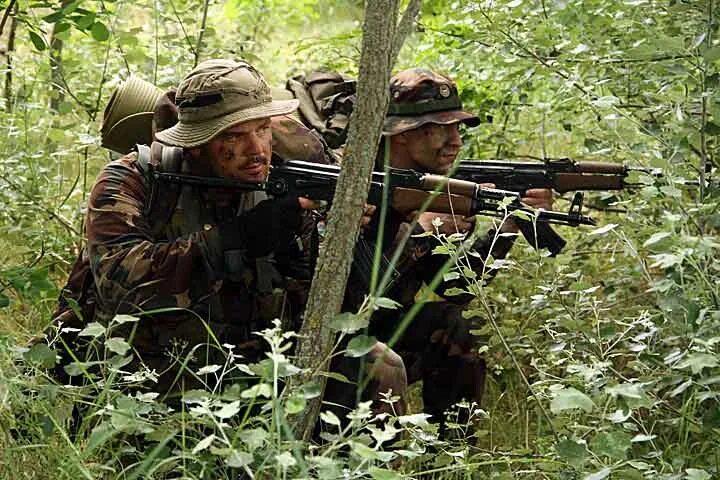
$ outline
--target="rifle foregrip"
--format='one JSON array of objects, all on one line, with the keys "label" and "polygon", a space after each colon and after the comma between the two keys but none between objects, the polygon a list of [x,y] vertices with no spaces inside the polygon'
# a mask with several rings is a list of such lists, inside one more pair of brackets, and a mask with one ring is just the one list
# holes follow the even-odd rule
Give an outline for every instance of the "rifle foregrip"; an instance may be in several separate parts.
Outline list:
[{"label": "rifle foregrip", "polygon": [[[426,211],[441,213],[452,213],[467,216],[473,215],[473,198],[464,196],[444,193],[440,193],[432,199],[427,207]],[[420,209],[427,199],[430,193],[425,191],[399,187],[393,190],[392,201],[393,208],[399,212],[404,213],[409,213]]]},{"label": "rifle foregrip", "polygon": [[576,173],[559,173],[553,176],[554,189],[560,193],[564,193],[569,191],[592,190],[622,190],[625,186],[624,177],[617,175],[599,175]]},{"label": "rifle foregrip", "polygon": [[473,197],[478,189],[478,184],[470,181],[455,179],[451,179],[447,177],[439,175],[424,175],[422,178],[422,188],[431,191],[435,190],[442,192],[458,195]]},{"label": "rifle foregrip", "polygon": [[593,173],[616,174],[626,174],[626,169],[625,165],[616,163],[607,162],[585,161],[579,161],[575,163],[576,171],[584,173]]},{"label": "rifle foregrip", "polygon": [[552,256],[555,256],[562,251],[566,244],[566,242],[549,224],[542,222],[533,223],[527,220],[519,219],[514,219],[523,235],[527,240],[529,244],[536,248],[545,248],[549,250]]}]

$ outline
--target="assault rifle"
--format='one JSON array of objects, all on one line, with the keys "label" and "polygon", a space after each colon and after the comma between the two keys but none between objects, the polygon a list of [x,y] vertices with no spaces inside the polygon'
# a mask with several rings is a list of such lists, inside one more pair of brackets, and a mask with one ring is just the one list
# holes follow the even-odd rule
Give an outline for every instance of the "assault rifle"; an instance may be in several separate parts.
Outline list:
[{"label": "assault rifle", "polygon": [[[368,203],[380,205],[384,194],[389,193],[390,205],[399,212],[406,214],[419,209],[430,198],[427,210],[440,213],[452,213],[468,216],[478,214],[503,217],[505,208],[510,212],[523,212],[539,222],[573,226],[584,225],[595,225],[594,220],[576,211],[566,213],[533,209],[522,204],[519,193],[505,190],[484,188],[474,182],[448,178],[444,176],[424,174],[411,170],[391,169],[389,174],[374,172],[371,179]],[[340,169],[336,166],[292,160],[272,168],[266,181],[255,183],[228,178],[199,176],[153,171],[152,175],[158,180],[174,183],[239,191],[265,191],[269,196],[279,197],[288,195],[332,202]],[[387,183],[389,191],[384,188]]]},{"label": "assault rifle", "polygon": [[[637,186],[626,181],[629,172],[636,171],[658,176],[661,172],[656,169],[605,162],[587,161],[576,161],[566,158],[553,160],[522,162],[491,160],[462,160],[452,174],[452,178],[478,183],[493,183],[497,188],[516,191],[523,195],[528,189],[539,188],[549,188],[561,193],[576,191],[570,207],[570,213],[582,211],[583,195],[580,191],[601,190],[620,190]],[[548,248],[553,255],[559,253],[566,243],[549,225],[539,224],[535,227],[521,221],[519,227],[530,243],[542,248]]]},{"label": "assault rifle", "polygon": [[607,162],[585,161],[576,161],[566,158],[541,162],[521,162],[490,160],[462,160],[452,177],[479,183],[494,183],[497,188],[517,191],[523,194],[526,190],[534,188],[551,188],[558,192],[600,190],[620,190],[638,185],[625,182],[628,175],[632,170],[657,176],[661,173],[656,169]]}]

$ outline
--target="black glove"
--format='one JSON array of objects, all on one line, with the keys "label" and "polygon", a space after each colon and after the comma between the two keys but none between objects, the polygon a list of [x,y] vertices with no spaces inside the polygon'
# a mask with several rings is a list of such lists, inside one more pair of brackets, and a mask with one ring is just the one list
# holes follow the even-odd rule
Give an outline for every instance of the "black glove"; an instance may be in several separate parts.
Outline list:
[{"label": "black glove", "polygon": [[222,243],[223,250],[245,249],[249,258],[263,257],[280,248],[285,248],[294,238],[302,223],[302,209],[296,197],[288,197],[279,199],[264,200],[252,209],[245,212],[236,218],[218,226]]}]

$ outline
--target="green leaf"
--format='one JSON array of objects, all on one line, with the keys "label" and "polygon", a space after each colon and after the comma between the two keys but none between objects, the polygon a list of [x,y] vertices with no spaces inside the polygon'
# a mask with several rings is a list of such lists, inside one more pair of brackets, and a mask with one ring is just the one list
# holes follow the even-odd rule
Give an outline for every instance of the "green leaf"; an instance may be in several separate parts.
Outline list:
[{"label": "green leaf", "polygon": [[681,198],[682,194],[681,190],[675,187],[670,185],[668,185],[660,187],[660,191],[666,195],[666,196],[674,198]]},{"label": "green leaf", "polygon": [[208,448],[212,444],[215,439],[216,438],[214,434],[211,434],[205,438],[197,443],[195,447],[192,450],[192,454],[194,455]]},{"label": "green leaf", "polygon": [[77,334],[80,336],[86,336],[96,338],[104,334],[106,330],[104,326],[96,322],[93,322],[89,324]]},{"label": "green leaf", "polygon": [[221,419],[227,419],[231,418],[237,414],[241,409],[240,405],[240,401],[234,401],[224,405],[219,409],[213,412],[215,416]]},{"label": "green leaf", "polygon": [[330,322],[329,327],[333,330],[349,334],[356,332],[367,327],[369,323],[369,317],[365,314],[356,314],[354,313],[346,312],[338,315]]},{"label": "green leaf", "polygon": [[635,399],[640,399],[644,397],[644,392],[641,386],[636,384],[624,383],[616,386],[608,387],[604,390],[615,398],[619,396]]},{"label": "green leaf", "polygon": [[605,468],[595,473],[583,477],[583,480],[603,480],[609,476],[611,474],[612,470],[609,468]]},{"label": "green leaf", "polygon": [[611,223],[601,227],[593,230],[588,233],[591,235],[602,235],[606,234],[617,227],[619,225]]},{"label": "green leaf", "polygon": [[82,16],[78,16],[74,17],[75,19],[75,23],[78,29],[82,30],[86,30],[95,24],[96,15],[93,11]]},{"label": "green leaf", "polygon": [[717,356],[705,353],[693,353],[678,364],[675,368],[680,369],[690,368],[693,374],[698,374],[705,368],[712,368],[718,366],[718,360]]},{"label": "green leaf", "polygon": [[302,411],[306,408],[307,403],[304,397],[301,395],[294,394],[289,397],[285,403],[285,409],[286,413],[293,415]]},{"label": "green leaf", "polygon": [[373,302],[377,307],[387,309],[396,309],[402,306],[401,304],[389,298],[383,297],[373,297]]},{"label": "green leaf", "polygon": [[707,62],[713,62],[717,60],[720,60],[720,46],[715,46],[717,47],[710,48],[704,51],[702,55],[704,55],[703,56]]},{"label": "green leaf", "polygon": [[251,453],[235,450],[233,450],[227,457],[225,461],[227,465],[233,468],[240,468],[249,464],[253,461],[253,457]]},{"label": "green leaf", "polygon": [[108,350],[109,350],[120,355],[125,355],[130,348],[130,345],[123,338],[117,337],[113,337],[106,340],[105,344]]},{"label": "green leaf", "polygon": [[588,396],[572,387],[569,387],[555,392],[551,404],[551,411],[556,414],[562,411],[579,408],[588,413],[592,411],[595,406],[593,402]]},{"label": "green leaf", "polygon": [[378,480],[396,480],[401,479],[404,477],[398,473],[391,470],[375,467],[369,467],[368,471],[373,479]]},{"label": "green leaf", "polygon": [[0,292],[0,308],[4,308],[10,305],[10,298],[2,292]]},{"label": "green leaf", "polygon": [[252,429],[243,430],[239,435],[240,440],[247,445],[248,449],[252,452],[257,449],[263,446],[266,441],[268,437],[268,432],[260,428],[254,428]]},{"label": "green leaf", "polygon": [[672,232],[657,232],[652,235],[643,243],[643,247],[647,247],[655,244],[668,237],[672,235]]},{"label": "green leaf", "polygon": [[117,314],[119,315],[115,315],[115,316],[111,322],[111,324],[115,324],[119,325],[127,323],[139,322],[139,317],[130,315],[122,314]]},{"label": "green leaf", "polygon": [[593,438],[590,444],[590,448],[594,454],[608,457],[619,460],[623,460],[627,457],[627,452],[631,447],[631,437],[623,431],[615,431],[613,432],[600,432]]},{"label": "green leaf", "polygon": [[249,398],[262,397],[271,398],[273,390],[272,391],[272,386],[266,383],[259,383],[245,390],[241,394],[241,398]]},{"label": "green leaf", "polygon": [[339,418],[338,418],[336,414],[331,411],[327,410],[329,411],[321,412],[320,415],[320,419],[325,423],[339,427],[341,426],[341,423]]},{"label": "green leaf", "polygon": [[350,340],[348,344],[345,356],[355,358],[364,356],[373,349],[377,342],[376,338],[372,336],[358,335]]},{"label": "green leaf", "polygon": [[39,365],[44,368],[51,368],[55,366],[57,362],[57,357],[55,351],[51,349],[47,344],[41,342],[34,345],[27,351],[23,353],[23,357],[27,362]]},{"label": "green leaf", "polygon": [[455,287],[451,287],[453,288],[446,289],[443,293],[444,296],[455,296],[462,295],[467,293],[467,291],[463,289]]},{"label": "green leaf", "polygon": [[379,458],[378,452],[367,446],[361,443],[354,441],[348,441],[351,447],[353,452],[361,458],[368,460],[378,460]]},{"label": "green leaf", "polygon": [[34,46],[36,50],[40,51],[44,51],[47,47],[44,39],[39,35],[35,32],[31,30],[29,33],[30,39]]},{"label": "green leaf", "polygon": [[686,476],[683,478],[686,480],[708,480],[713,477],[703,469],[688,468],[686,471]]},{"label": "green leaf", "polygon": [[92,25],[91,30],[91,34],[94,39],[99,42],[103,42],[108,40],[110,36],[110,33],[106,26],[101,22],[97,22]]},{"label": "green leaf", "polygon": [[578,468],[583,465],[587,456],[587,450],[584,444],[570,439],[566,439],[561,441],[556,445],[556,449],[560,457],[568,463]]},{"label": "green leaf", "polygon": [[275,456],[275,458],[279,465],[284,469],[286,469],[295,466],[297,463],[297,461],[290,452],[287,451]]}]

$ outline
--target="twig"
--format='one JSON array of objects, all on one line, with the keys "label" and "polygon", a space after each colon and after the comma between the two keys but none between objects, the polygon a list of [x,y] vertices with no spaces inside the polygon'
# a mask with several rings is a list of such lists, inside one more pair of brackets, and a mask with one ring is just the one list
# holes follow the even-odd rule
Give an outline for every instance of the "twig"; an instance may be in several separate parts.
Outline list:
[{"label": "twig", "polygon": [[195,56],[195,48],[191,41],[189,37],[182,21],[178,13],[173,0],[170,0],[169,2],[182,31],[185,39],[191,52]]},{"label": "twig", "polygon": [[39,205],[34,197],[26,192],[22,187],[16,184],[5,176],[0,173],[0,178],[11,187],[10,188],[23,196],[32,202],[40,210],[59,221],[67,230],[75,235],[79,235],[80,234],[72,225],[69,221],[54,211],[46,207]]},{"label": "twig", "polygon": [[202,41],[204,33],[206,28],[207,16],[210,0],[205,0],[204,4],[203,13],[200,29],[198,35],[196,46],[194,50],[194,63],[193,68],[197,66],[199,59],[202,45]]},{"label": "twig", "polygon": [[395,63],[406,38],[409,34],[415,22],[415,20],[420,10],[422,1],[420,0],[411,0],[398,24],[394,37],[391,53],[391,64]]},{"label": "twig", "polygon": [[5,25],[16,3],[16,0],[11,0],[8,6],[3,14],[2,20],[0,20],[0,37],[1,37],[4,30]]}]

